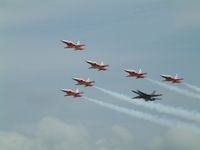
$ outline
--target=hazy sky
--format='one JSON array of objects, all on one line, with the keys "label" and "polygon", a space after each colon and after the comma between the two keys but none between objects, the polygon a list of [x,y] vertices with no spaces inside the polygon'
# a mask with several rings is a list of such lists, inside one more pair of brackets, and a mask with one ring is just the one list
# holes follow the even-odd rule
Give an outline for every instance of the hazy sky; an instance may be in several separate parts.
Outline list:
[{"label": "hazy sky", "polygon": [[[0,150],[94,150],[128,150],[132,149],[143,150],[147,149],[152,150],[200,150],[200,135],[176,128],[169,128],[119,113],[99,106],[82,99],[75,99],[68,97],[64,97],[60,89],[65,88],[76,88],[75,83],[71,78],[76,77],[89,78],[96,81],[97,86],[119,92],[133,97],[132,89],[139,89],[149,93],[155,90],[163,94],[163,100],[158,102],[166,105],[200,111],[200,100],[182,95],[168,90],[144,80],[137,80],[133,78],[125,78],[126,74],[122,69],[141,69],[148,73],[148,77],[157,80],[161,80],[160,73],[175,75],[177,73],[184,78],[186,83],[200,86],[199,58],[200,54],[199,36],[200,32],[200,2],[193,0],[126,0],[122,1],[108,0],[95,1],[91,0],[17,0],[0,0],[0,52],[0,78],[1,84],[0,89]],[[123,102],[92,88],[78,87],[89,97],[121,106],[153,114],[162,117],[189,122],[188,120],[152,111]],[[76,52],[69,49],[64,49],[64,45],[59,40],[68,39],[75,41],[79,40],[86,45],[86,51]],[[93,60],[109,64],[109,70],[105,72],[100,72],[93,70],[89,70],[85,60]],[[183,85],[177,85],[181,88],[188,89]]]}]

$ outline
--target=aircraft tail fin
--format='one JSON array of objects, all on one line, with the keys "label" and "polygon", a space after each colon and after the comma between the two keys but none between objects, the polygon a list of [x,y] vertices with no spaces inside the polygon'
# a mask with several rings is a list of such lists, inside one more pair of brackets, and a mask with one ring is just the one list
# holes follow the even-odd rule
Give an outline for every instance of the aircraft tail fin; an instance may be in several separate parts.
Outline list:
[{"label": "aircraft tail fin", "polygon": [[155,91],[153,91],[152,94],[153,95],[157,92]]},{"label": "aircraft tail fin", "polygon": [[177,73],[175,76],[175,79],[178,79],[179,77],[179,75]]},{"label": "aircraft tail fin", "polygon": [[80,45],[80,41],[77,41],[77,45]]},{"label": "aircraft tail fin", "polygon": [[83,92],[80,92],[79,89],[75,89],[77,90],[74,92],[78,93],[83,94]]},{"label": "aircraft tail fin", "polygon": [[175,76],[175,79],[181,80],[185,80],[182,78],[180,78],[180,77],[177,73]]},{"label": "aircraft tail fin", "polygon": [[142,69],[139,69],[139,73],[142,73]]},{"label": "aircraft tail fin", "polygon": [[78,93],[79,93],[79,89],[77,88],[75,92]]}]

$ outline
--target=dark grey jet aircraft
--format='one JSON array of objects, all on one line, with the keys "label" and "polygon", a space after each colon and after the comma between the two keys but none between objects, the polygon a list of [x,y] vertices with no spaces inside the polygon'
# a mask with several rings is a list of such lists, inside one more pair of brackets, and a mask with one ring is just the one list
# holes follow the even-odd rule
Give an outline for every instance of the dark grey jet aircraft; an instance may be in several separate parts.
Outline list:
[{"label": "dark grey jet aircraft", "polygon": [[162,94],[156,94],[155,95],[156,91],[153,91],[152,94],[147,94],[143,92],[142,92],[139,90],[136,91],[132,90],[132,92],[137,94],[138,96],[132,98],[135,99],[144,99],[146,101],[150,101],[161,100],[161,98],[157,98],[158,96],[162,96]]}]

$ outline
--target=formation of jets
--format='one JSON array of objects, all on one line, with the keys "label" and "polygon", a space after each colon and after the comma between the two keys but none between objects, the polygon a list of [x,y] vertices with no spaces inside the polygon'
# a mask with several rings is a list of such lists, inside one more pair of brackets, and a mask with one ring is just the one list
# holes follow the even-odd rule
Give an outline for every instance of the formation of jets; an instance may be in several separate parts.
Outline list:
[{"label": "formation of jets", "polygon": [[[133,90],[131,91],[139,96],[133,97],[133,99],[143,99],[146,101],[150,101],[161,100],[160,96],[162,96],[162,94],[156,94],[156,91],[154,91],[150,94],[145,93],[139,90],[135,91]],[[69,40],[63,40],[60,42],[62,42],[67,46],[64,48],[71,48],[75,50],[76,51],[80,50],[78,51],[84,50],[84,48],[85,44],[81,44],[79,40],[77,43]],[[96,69],[99,71],[104,71],[108,70],[108,67],[109,65],[102,63],[104,62],[99,63],[92,61],[87,60],[86,63],[90,65],[91,66],[87,69]],[[134,77],[137,79],[146,77],[147,73],[141,71],[143,70],[139,69],[138,73],[137,71],[128,69],[124,69],[125,72],[128,73],[127,77]],[[185,79],[181,78],[176,74],[175,77],[168,75],[161,74],[160,76],[165,79],[162,81],[167,81],[173,83],[182,83],[180,82]],[[65,93],[65,96],[72,96],[76,98],[77,97],[81,97],[83,93],[84,92],[79,92],[79,90],[77,88],[75,91],[71,89],[62,89],[61,91]],[[83,85],[86,87],[92,87],[94,82],[96,81],[90,81],[89,77],[87,80],[80,78],[72,78],[73,80],[77,82],[76,86],[77,85]]]},{"label": "formation of jets", "polygon": [[155,95],[156,91],[154,91],[150,94],[145,93],[139,90],[136,91],[132,90],[132,92],[137,94],[138,96],[132,98],[135,99],[144,99],[146,101],[150,101],[161,100],[161,98],[156,98],[163,95],[161,94],[156,94]]}]

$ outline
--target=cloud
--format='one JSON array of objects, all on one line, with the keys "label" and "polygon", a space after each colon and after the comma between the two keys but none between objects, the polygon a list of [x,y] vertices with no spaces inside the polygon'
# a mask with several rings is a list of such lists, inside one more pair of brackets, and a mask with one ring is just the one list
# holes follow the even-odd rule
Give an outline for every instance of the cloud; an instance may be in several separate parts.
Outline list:
[{"label": "cloud", "polygon": [[47,117],[41,120],[37,125],[35,130],[28,134],[24,134],[15,132],[10,132],[0,131],[0,149],[5,150],[80,150],[78,149],[85,150],[95,149],[104,150],[113,149],[117,150],[128,149],[132,146],[133,142],[132,143],[133,138],[130,132],[126,129],[118,125],[111,126],[111,134],[107,137],[96,139],[87,131],[87,129],[80,125],[74,125],[66,123],[54,118]]},{"label": "cloud", "polygon": [[12,132],[0,132],[0,149],[7,150],[26,150],[24,149],[30,150],[31,148],[34,144],[30,139],[28,139],[22,135],[19,134],[14,132],[10,133]]},{"label": "cloud", "polygon": [[100,139],[97,141],[97,146],[100,148],[97,150],[108,150],[112,149],[117,150],[128,150],[133,146],[135,142],[134,141],[133,135],[130,132],[130,131],[118,125],[114,125],[111,130],[112,131],[109,137],[105,137]]},{"label": "cloud", "polygon": [[177,129],[172,129],[164,136],[163,137],[159,136],[154,138],[152,144],[152,149],[157,150],[170,150],[168,149],[175,150],[189,150],[187,149],[194,150],[199,150],[200,146],[199,140],[200,142],[200,136],[193,133]]},{"label": "cloud", "polygon": [[127,129],[121,126],[116,124],[112,126],[107,132],[100,137],[90,132],[82,125],[70,124],[54,118],[47,117],[43,119],[36,125],[35,129],[28,133],[26,128],[26,133],[22,133],[9,131],[0,131],[0,149],[5,150],[80,150],[91,150],[95,149],[100,150],[108,150],[112,149],[117,150],[129,150],[133,147],[137,149],[146,149],[147,146],[151,150],[166,150],[170,149],[183,150],[199,150],[200,146],[199,142],[200,138],[199,136],[186,131],[181,130],[177,129],[172,129],[168,132],[162,136],[154,136],[146,142],[146,146],[140,144],[142,143],[136,139],[134,134]]},{"label": "cloud", "polygon": [[68,124],[56,119],[52,118],[44,118],[37,126],[36,130],[30,135],[24,135],[19,133],[13,132],[0,132],[0,149],[5,150],[58,150],[64,150],[68,149],[73,150],[79,150],[77,149],[88,150],[89,148],[89,139],[86,130],[80,126]]}]

